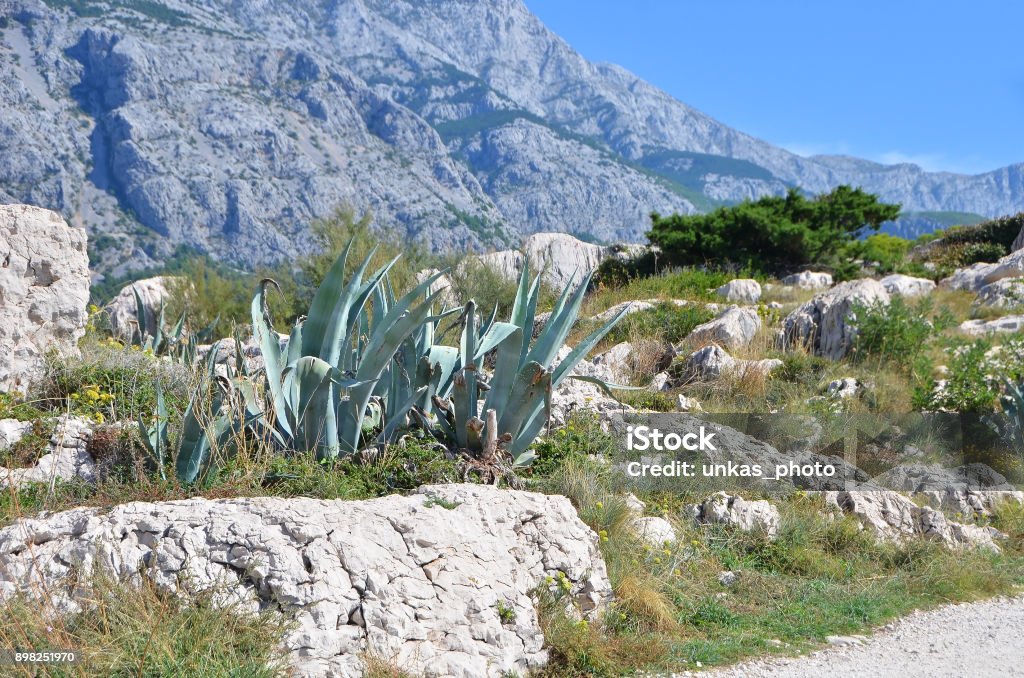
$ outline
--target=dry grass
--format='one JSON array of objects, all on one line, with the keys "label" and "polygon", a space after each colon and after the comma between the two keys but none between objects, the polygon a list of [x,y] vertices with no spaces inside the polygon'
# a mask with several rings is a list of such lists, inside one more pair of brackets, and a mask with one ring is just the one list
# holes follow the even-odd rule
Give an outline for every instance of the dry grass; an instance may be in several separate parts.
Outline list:
[{"label": "dry grass", "polygon": [[284,674],[284,653],[279,644],[291,624],[281,614],[269,612],[254,614],[234,605],[214,604],[215,592],[211,591],[185,599],[161,590],[145,578],[137,585],[96,576],[89,581],[72,582],[83,611],[68,615],[58,614],[47,596],[35,599],[24,597],[10,599],[0,605],[0,647],[30,649],[34,651],[74,651],[79,659],[75,663],[27,666],[5,665],[6,676],[207,676],[212,677],[247,676],[268,678]]}]

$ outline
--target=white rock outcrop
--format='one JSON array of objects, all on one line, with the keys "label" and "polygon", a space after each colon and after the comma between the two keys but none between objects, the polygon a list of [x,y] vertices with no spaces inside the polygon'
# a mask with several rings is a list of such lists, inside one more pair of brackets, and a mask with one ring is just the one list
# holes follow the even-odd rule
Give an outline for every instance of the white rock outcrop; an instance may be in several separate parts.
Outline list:
[{"label": "white rock outcrop", "polygon": [[693,380],[706,381],[712,380],[725,376],[767,375],[784,364],[778,359],[747,360],[735,358],[727,353],[724,349],[716,344],[712,343],[694,352],[687,358],[682,370],[684,382]]},{"label": "white rock outcrop", "polygon": [[363,675],[365,653],[385,657],[414,675],[471,678],[529,673],[545,664],[548,656],[530,592],[550,578],[568,580],[569,598],[585,616],[596,615],[612,593],[596,534],[581,521],[567,498],[471,484],[424,487],[420,494],[359,501],[270,498],[211,500],[200,498],[158,503],[130,503],[105,510],[82,508],[34,519],[22,519],[0,530],[0,599],[45,591],[57,610],[77,610],[88,602],[73,599],[74,590],[60,585],[72,573],[85,576],[101,567],[122,578],[151,577],[159,587],[181,592],[213,588],[225,600],[236,600],[253,610],[275,605],[295,618],[296,625],[284,639],[294,675],[354,678]]},{"label": "white rock outcrop", "polygon": [[585,275],[596,270],[603,259],[611,254],[610,248],[583,242],[566,233],[537,233],[526,238],[520,250],[505,250],[484,254],[474,258],[476,262],[497,273],[507,280],[517,280],[528,259],[532,271],[541,273],[544,282],[559,291],[565,288],[572,279],[577,285]]},{"label": "white rock outcrop", "polygon": [[[613,413],[632,412],[633,408],[610,397],[595,384],[577,379],[565,378],[551,393],[551,411],[549,426],[561,426],[569,420],[573,412],[581,412],[596,413],[603,422]],[[610,383],[616,383],[615,375],[607,364],[602,364],[587,360],[581,360],[571,372],[576,376],[595,377]],[[564,345],[556,356],[555,364],[560,363],[572,351],[570,347]]]},{"label": "white rock outcrop", "polygon": [[987,285],[1006,278],[1015,278],[1024,276],[1024,249],[1020,249],[1002,257],[997,263],[977,263],[965,268],[957,270],[950,276],[940,281],[940,285],[950,289],[972,291],[977,292]]},{"label": "white rock outcrop", "polygon": [[783,324],[784,339],[787,345],[805,345],[818,355],[837,360],[845,356],[851,347],[855,333],[853,325],[855,303],[869,306],[890,304],[890,296],[882,284],[876,280],[862,279],[843,283],[801,305],[785,318]]},{"label": "white rock outcrop", "polygon": [[902,274],[893,274],[882,278],[879,281],[890,295],[910,298],[922,296],[929,294],[936,289],[936,283],[929,279],[910,276]]},{"label": "white rock outcrop", "polygon": [[817,290],[830,288],[834,283],[832,275],[824,272],[817,272],[806,271],[783,277],[780,282],[784,285],[806,290]]},{"label": "white rock outcrop", "polygon": [[[32,466],[25,468],[6,468],[0,465],[0,489],[13,486],[17,487],[29,483],[52,483],[59,481],[83,480],[87,482],[95,482],[97,478],[97,466],[88,450],[88,444],[94,428],[89,421],[69,415],[59,417],[46,449]],[[0,451],[14,444],[32,429],[32,423],[9,420],[0,420]]]},{"label": "white rock outcrop", "polygon": [[734,279],[716,289],[716,294],[722,297],[728,302],[743,304],[756,304],[760,300],[762,292],[761,286],[756,280],[750,279]]},{"label": "white rock outcrop", "polygon": [[1013,242],[1011,246],[1011,252],[1016,252],[1024,249],[1024,227],[1023,227]]},{"label": "white rock outcrop", "polygon": [[1007,537],[994,528],[955,522],[947,519],[942,512],[928,506],[920,507],[907,497],[894,491],[852,490],[848,491],[828,491],[824,493],[826,504],[855,517],[863,529],[871,530],[878,539],[886,541],[900,541],[913,537],[921,537],[938,541],[951,548],[982,548],[998,552],[1000,548],[996,542]]},{"label": "white rock outcrop", "polygon": [[863,386],[857,379],[850,377],[840,378],[829,383],[826,388],[826,394],[829,398],[840,399],[840,400],[854,398],[861,392]]},{"label": "white rock outcrop", "polygon": [[0,391],[17,390],[24,391],[30,383],[40,377],[45,355],[50,350],[72,355],[77,352],[77,342],[85,334],[90,285],[87,250],[87,237],[84,229],[70,227],[59,214],[45,209],[23,205],[0,205]]},{"label": "white rock outcrop", "polygon": [[743,531],[763,534],[769,539],[773,539],[777,536],[781,521],[781,516],[776,506],[765,500],[748,501],[739,496],[730,495],[723,490],[709,497],[703,503],[689,506],[689,512],[698,523],[726,525]]},{"label": "white rock outcrop", "polygon": [[161,304],[166,304],[170,296],[170,290],[180,278],[172,276],[158,276],[137,281],[122,288],[117,295],[106,307],[112,332],[115,336],[130,339],[135,332],[139,321],[135,293],[137,291],[142,302],[146,317],[145,333],[150,336],[155,336]]},{"label": "white rock outcrop", "polygon": [[734,307],[726,310],[715,319],[697,326],[689,334],[685,340],[692,345],[698,345],[706,343],[716,343],[728,348],[734,348],[748,345],[755,337],[762,327],[762,321],[755,308],[743,307]]},{"label": "white rock outcrop", "polygon": [[1024,307],[1024,277],[1007,278],[986,285],[979,290],[975,304],[983,307],[998,308],[1009,308]]},{"label": "white rock outcrop", "polygon": [[1024,315],[1009,315],[988,321],[980,320],[980,319],[965,321],[958,327],[962,332],[974,336],[981,336],[996,333],[1016,333],[1024,331]]},{"label": "white rock outcrop", "polygon": [[658,549],[662,548],[667,544],[673,544],[677,539],[677,535],[673,526],[665,518],[648,516],[634,519],[633,524],[634,530],[641,541],[651,547]]}]

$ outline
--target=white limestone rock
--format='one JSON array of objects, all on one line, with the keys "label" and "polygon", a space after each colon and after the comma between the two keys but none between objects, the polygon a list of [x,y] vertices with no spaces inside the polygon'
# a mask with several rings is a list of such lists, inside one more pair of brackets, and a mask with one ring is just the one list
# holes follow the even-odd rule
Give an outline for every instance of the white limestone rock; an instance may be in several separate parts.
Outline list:
[{"label": "white limestone rock", "polygon": [[[474,485],[422,487],[419,494],[358,501],[270,498],[211,500],[200,498],[158,503],[131,503],[104,510],[85,507],[35,519],[22,519],[0,530],[0,600],[46,591],[57,611],[72,611],[88,605],[59,584],[71,573],[86,577],[102,564],[113,575],[137,581],[147,575],[161,588],[184,593],[211,588],[223,590],[220,600],[238,600],[248,609],[274,604],[295,617],[296,627],[283,639],[295,675],[353,678],[363,675],[362,655],[375,654],[416,675],[467,678],[529,673],[544,666],[548,656],[530,593],[535,587],[564,573],[570,588],[569,598],[586,617],[597,615],[612,593],[596,534],[581,521],[567,498]],[[513,610],[514,621],[499,617],[498,604]]]},{"label": "white limestone rock", "polygon": [[42,375],[45,353],[52,351],[68,355],[77,354],[77,342],[85,333],[90,284],[85,230],[71,227],[55,212],[25,205],[0,205],[0,391],[24,390]]},{"label": "white limestone rock", "polygon": [[750,279],[735,279],[727,283],[716,289],[716,294],[722,297],[728,302],[743,304],[756,304],[760,300],[762,292],[761,286],[756,280]]},{"label": "white limestone rock", "polygon": [[[30,483],[49,483],[79,479],[89,482],[95,482],[97,478],[97,467],[88,450],[88,445],[93,429],[92,424],[87,420],[69,415],[63,415],[57,419],[55,428],[46,450],[32,467],[24,468],[7,468],[0,466],[0,488],[17,487]],[[0,450],[13,444],[31,430],[32,424],[18,426],[10,424],[11,420],[4,420],[0,425]]]},{"label": "white limestone rock", "polygon": [[982,336],[995,333],[1015,333],[1024,331],[1024,315],[1008,315],[990,321],[978,320],[969,320],[962,323],[959,327],[961,331],[969,335],[976,336]]},{"label": "white limestone rock", "polygon": [[947,519],[942,512],[930,507],[919,507],[909,498],[894,491],[874,491],[853,490],[824,492],[826,504],[855,517],[863,529],[871,530],[880,541],[900,541],[914,537],[919,537],[936,540],[951,548],[982,548],[999,552],[998,540],[1005,539],[1006,535],[993,528],[955,522]]},{"label": "white limestone rock", "polygon": [[834,283],[832,275],[824,272],[817,272],[806,271],[783,277],[780,282],[784,285],[806,290],[817,290],[830,288]]},{"label": "white limestone rock", "polygon": [[137,290],[146,314],[146,325],[143,329],[146,335],[153,336],[156,332],[161,304],[166,304],[170,297],[170,291],[180,278],[172,276],[159,276],[137,281],[122,288],[118,294],[105,308],[109,318],[112,333],[116,336],[129,340],[138,329],[138,305],[134,294]]},{"label": "white limestone rock", "polygon": [[986,285],[979,290],[975,305],[990,308],[1013,308],[1024,307],[1024,276],[1015,278],[1006,278]]},{"label": "white limestone rock", "polygon": [[726,310],[715,319],[695,327],[687,337],[687,341],[693,344],[710,343],[716,343],[728,348],[734,348],[748,345],[761,329],[762,323],[756,309],[745,307],[734,307]]},{"label": "white limestone rock", "polygon": [[667,544],[673,544],[677,539],[676,530],[665,518],[648,516],[635,519],[633,525],[635,531],[642,542],[654,548],[662,548]]},{"label": "white limestone rock", "polygon": [[748,501],[739,496],[730,495],[722,490],[708,497],[703,503],[690,506],[689,511],[698,523],[727,525],[745,532],[756,532],[764,535],[769,539],[775,539],[782,519],[777,507],[766,500]]},{"label": "white limestone rock", "polygon": [[977,263],[965,268],[957,270],[950,276],[940,281],[940,285],[948,289],[972,291],[977,292],[987,285],[1008,278],[1016,278],[1024,276],[1024,249],[1019,249],[1003,257],[997,263]]},{"label": "white limestone rock", "polygon": [[778,359],[747,360],[734,358],[721,347],[716,344],[712,343],[696,351],[689,356],[683,366],[683,381],[709,381],[717,379],[723,376],[740,376],[757,373],[767,375],[784,364]]},{"label": "white limestone rock", "polygon": [[793,346],[802,345],[812,349],[815,354],[837,360],[845,356],[851,347],[855,333],[853,324],[855,303],[869,306],[881,304],[887,306],[890,302],[889,294],[880,282],[868,279],[845,282],[803,304],[788,315],[783,322],[785,344]]},{"label": "white limestone rock", "polygon": [[902,274],[893,274],[883,278],[879,281],[890,295],[910,298],[928,295],[937,287],[934,281],[924,278],[914,277]]}]

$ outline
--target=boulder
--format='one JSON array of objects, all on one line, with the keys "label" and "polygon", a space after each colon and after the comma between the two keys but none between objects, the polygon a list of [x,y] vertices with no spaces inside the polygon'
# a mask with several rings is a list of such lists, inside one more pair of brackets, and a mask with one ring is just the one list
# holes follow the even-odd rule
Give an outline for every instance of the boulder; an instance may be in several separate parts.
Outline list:
[{"label": "boulder", "polygon": [[956,514],[987,516],[999,504],[1005,501],[1024,503],[1024,492],[1019,491],[1002,475],[987,465],[980,463],[972,463],[953,468],[946,468],[936,464],[910,464],[897,466],[873,478],[872,482],[881,487],[924,497],[933,508]]},{"label": "boulder", "polygon": [[851,347],[855,332],[853,325],[855,304],[873,305],[878,304],[887,305],[891,302],[889,294],[880,282],[868,279],[842,283],[798,307],[784,319],[783,326],[784,340],[787,345],[805,345],[818,355],[837,360],[845,356]]},{"label": "boulder", "polygon": [[721,571],[718,576],[718,582],[724,587],[731,587],[738,581],[738,573],[731,571]]},{"label": "boulder", "polygon": [[137,291],[142,302],[146,315],[145,335],[155,336],[161,305],[166,303],[170,295],[170,290],[180,278],[172,276],[159,276],[136,281],[122,288],[116,297],[107,305],[106,309],[113,334],[129,341],[137,330],[138,320],[137,303],[135,292]]},{"label": "boulder", "polygon": [[87,237],[84,229],[70,227],[58,213],[25,205],[0,205],[0,391],[24,390],[42,375],[45,353],[52,351],[70,355],[77,353],[77,342],[84,335],[87,322],[90,281],[86,248]]},{"label": "boulder", "polygon": [[634,348],[630,342],[621,342],[593,359],[594,364],[606,367],[612,376],[614,381],[620,383],[627,383],[632,373]]},{"label": "boulder", "polygon": [[931,293],[936,288],[936,284],[932,280],[900,274],[893,274],[883,278],[879,281],[890,295],[908,298],[923,296]]},{"label": "boulder", "polygon": [[611,249],[581,241],[571,235],[563,233],[538,233],[527,237],[520,250],[506,250],[480,255],[475,260],[508,280],[517,280],[527,260],[532,270],[541,273],[544,282],[560,292],[572,279],[577,286],[584,276],[595,271],[605,257],[614,254]]},{"label": "boulder", "polygon": [[133,580],[149,576],[160,588],[185,594],[200,590],[221,590],[217,601],[239,601],[245,609],[279,608],[295,620],[284,641],[294,675],[354,677],[364,675],[363,655],[383,656],[414,675],[471,678],[531,673],[545,665],[548,655],[530,591],[550,580],[566,581],[567,597],[585,617],[597,616],[612,593],[596,534],[580,520],[567,498],[475,485],[423,487],[418,494],[359,501],[289,498],[192,499],[155,503],[129,503],[109,509],[81,508],[33,519],[21,519],[0,531],[0,600],[46,592],[47,602],[60,612],[86,608],[89,601],[75,599],[74,577],[87,577],[101,565],[112,576]]},{"label": "boulder", "polygon": [[670,373],[666,372],[660,372],[655,374],[648,386],[649,389],[656,392],[665,392],[671,390],[672,386]]},{"label": "boulder", "polygon": [[858,380],[854,378],[849,377],[835,380],[829,383],[826,389],[826,394],[829,398],[840,399],[847,399],[856,397],[861,392],[862,386]]},{"label": "boulder", "polygon": [[1023,227],[1013,242],[1011,246],[1011,252],[1016,252],[1024,249],[1024,227]]},{"label": "boulder", "polygon": [[1007,278],[986,285],[979,290],[975,304],[982,307],[999,308],[1009,308],[1024,307],[1024,277]]},{"label": "boulder", "polygon": [[[442,292],[434,302],[442,306],[453,307],[458,305],[458,300],[452,288],[453,283],[451,277],[447,274],[443,274],[429,286],[428,293]],[[421,283],[440,272],[437,268],[429,268],[418,272],[415,277],[416,283]]]},{"label": "boulder", "polygon": [[623,498],[624,503],[628,509],[635,517],[642,517],[646,509],[646,504],[633,493],[627,493]]},{"label": "boulder", "polygon": [[699,401],[694,398],[689,397],[683,394],[679,394],[677,398],[677,410],[681,412],[686,412],[703,413],[704,411]]},{"label": "boulder", "polygon": [[963,322],[959,327],[962,332],[974,336],[981,336],[996,333],[1016,333],[1024,331],[1024,315],[1010,315],[988,321],[980,320],[971,320]]},{"label": "boulder", "polygon": [[[56,426],[45,451],[32,467],[24,468],[7,468],[0,466],[0,488],[17,487],[30,483],[52,483],[56,481],[70,481],[78,479],[88,482],[95,482],[97,478],[97,465],[87,449],[93,428],[90,421],[69,415],[63,415],[57,419]],[[0,450],[13,445],[32,429],[32,423],[3,420],[0,424]]]},{"label": "boulder", "polygon": [[720,378],[725,375],[741,376],[757,373],[766,375],[784,364],[778,359],[748,360],[734,358],[721,347],[716,344],[712,343],[692,353],[683,365],[682,374],[684,381],[708,381]]},{"label": "boulder", "polygon": [[637,535],[644,544],[658,549],[662,548],[667,544],[673,543],[678,539],[674,528],[668,521],[660,517],[642,517],[634,519],[633,525]]},{"label": "boulder", "polygon": [[834,283],[832,275],[824,272],[815,272],[806,271],[783,277],[780,282],[784,285],[806,290],[817,290],[830,288]]},{"label": "boulder", "polygon": [[728,309],[713,320],[695,327],[687,337],[686,341],[692,344],[716,343],[729,348],[734,348],[748,345],[761,329],[762,323],[756,310],[748,307],[734,307]]},{"label": "boulder", "polygon": [[1002,257],[997,263],[976,263],[969,267],[955,271],[951,276],[940,281],[941,286],[951,289],[978,292],[985,286],[1003,279],[1024,277],[1024,249],[1020,249]]},{"label": "boulder", "polygon": [[764,535],[770,539],[775,539],[782,519],[776,506],[765,500],[748,501],[739,496],[733,496],[723,491],[709,497],[702,503],[689,506],[689,512],[698,523],[726,525],[747,532],[756,532]]},{"label": "boulder", "polygon": [[750,279],[735,279],[717,288],[716,293],[729,302],[744,304],[756,304],[760,299],[762,292],[761,286],[756,280]]},{"label": "boulder", "polygon": [[863,529],[871,530],[880,541],[900,541],[913,537],[921,537],[938,541],[951,548],[982,548],[998,552],[1000,548],[996,541],[1007,537],[994,528],[960,523],[948,520],[942,512],[930,507],[919,507],[909,498],[894,491],[829,491],[824,493],[826,504],[855,517]]},{"label": "boulder", "polygon": [[[625,405],[610,397],[599,387],[592,383],[566,377],[551,393],[551,414],[548,425],[555,426],[564,425],[575,411],[596,413],[603,421],[613,413],[633,410],[631,406]],[[615,376],[607,364],[600,364],[587,360],[582,360],[574,367],[572,374],[576,376],[595,377],[615,384]],[[553,364],[558,364],[568,356],[572,349],[567,346],[562,346]]]}]

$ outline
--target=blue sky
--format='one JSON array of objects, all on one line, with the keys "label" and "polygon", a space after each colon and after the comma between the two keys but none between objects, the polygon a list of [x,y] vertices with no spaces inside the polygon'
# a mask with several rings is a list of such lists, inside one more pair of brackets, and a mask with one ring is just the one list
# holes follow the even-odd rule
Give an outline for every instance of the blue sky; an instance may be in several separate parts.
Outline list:
[{"label": "blue sky", "polygon": [[802,154],[839,153],[885,162],[914,162],[930,170],[978,172],[1024,161],[1024,51],[1021,47],[1024,3],[1011,0],[864,0],[857,2],[826,0],[524,0],[529,8],[587,59],[620,64],[684,102],[733,127]]}]

